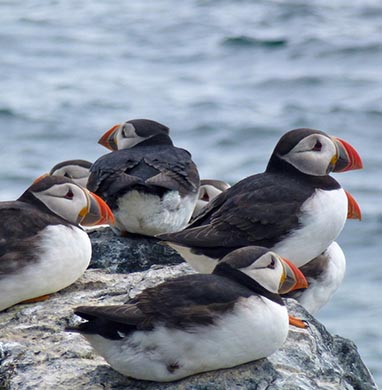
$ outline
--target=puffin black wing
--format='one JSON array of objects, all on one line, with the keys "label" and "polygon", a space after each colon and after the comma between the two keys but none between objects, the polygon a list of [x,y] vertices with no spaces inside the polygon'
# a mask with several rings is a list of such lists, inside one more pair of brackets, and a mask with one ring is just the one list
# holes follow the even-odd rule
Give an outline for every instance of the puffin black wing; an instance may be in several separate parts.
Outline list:
[{"label": "puffin black wing", "polygon": [[0,278],[4,275],[8,274],[32,262],[36,259],[35,254],[37,252],[32,249],[37,245],[38,236],[39,232],[49,225],[54,224],[65,223],[62,219],[52,214],[45,213],[34,207],[26,203],[17,201],[0,202],[0,219],[2,222],[0,225]]},{"label": "puffin black wing", "polygon": [[229,279],[212,274],[194,274],[179,277],[165,282],[155,287],[147,289],[136,297],[127,301],[125,305],[99,307],[85,306],[76,308],[74,313],[89,321],[71,330],[75,330],[85,333],[97,333],[109,338],[120,338],[134,330],[151,330],[157,325],[162,324],[171,328],[186,328],[191,329],[196,326],[211,324],[221,314],[232,309],[238,297],[247,297],[255,294],[251,290]]},{"label": "puffin black wing", "polygon": [[[250,245],[256,245],[268,247],[272,246],[283,237],[298,226],[299,211],[303,202],[314,193],[314,188],[308,184],[290,178],[286,179],[283,175],[269,174],[259,174],[248,177],[225,191],[215,198],[187,228],[180,232],[158,235],[159,238],[188,246],[209,248],[220,247],[235,248]],[[299,191],[294,190],[297,185]]]},{"label": "puffin black wing", "polygon": [[124,185],[128,186],[134,184],[138,179],[128,179],[129,175],[128,172],[140,163],[138,161],[130,158],[129,150],[122,150],[106,154],[93,163],[90,169],[90,173],[87,185],[88,189],[93,192],[98,193],[105,191],[114,178],[116,182],[122,180]]},{"label": "puffin black wing", "polygon": [[197,168],[194,162],[192,161],[190,153],[183,149],[171,146],[171,152],[165,150],[169,147],[159,150],[154,154],[149,154],[144,158],[146,164],[158,170],[159,174],[146,180],[147,184],[161,185],[170,189],[179,191],[181,195],[188,193],[197,193],[199,186],[199,176]]},{"label": "puffin black wing", "polygon": [[121,195],[134,188],[154,193],[161,193],[168,190],[177,190],[181,195],[186,194],[191,192],[196,193],[199,186],[199,176],[196,166],[191,159],[191,155],[185,150],[169,145],[149,145],[145,146],[138,146],[134,148],[116,151],[103,156],[95,162],[91,168],[87,188],[112,203]]}]

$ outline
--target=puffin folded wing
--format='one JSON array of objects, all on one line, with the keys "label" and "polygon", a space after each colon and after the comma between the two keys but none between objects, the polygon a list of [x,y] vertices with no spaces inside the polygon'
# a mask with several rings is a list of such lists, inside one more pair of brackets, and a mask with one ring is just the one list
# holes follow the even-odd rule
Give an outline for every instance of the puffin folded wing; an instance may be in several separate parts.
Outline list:
[{"label": "puffin folded wing", "polygon": [[113,152],[101,157],[91,166],[87,186],[88,189],[93,192],[99,192],[111,185],[115,181],[124,180],[126,185],[130,179],[124,177],[129,171],[138,165],[139,161],[129,160],[122,152]]},{"label": "puffin folded wing", "polygon": [[107,338],[119,339],[122,338],[129,333],[135,330],[151,330],[153,327],[151,318],[143,313],[135,304],[125,304],[124,305],[104,306],[81,306],[76,308],[74,312],[77,315],[88,321],[73,328],[69,327],[65,330],[74,331],[79,331],[82,333],[95,334],[99,334]]},{"label": "puffin folded wing", "polygon": [[181,195],[185,195],[189,193],[195,193],[198,191],[200,184],[199,174],[196,166],[190,158],[186,161],[181,160],[175,161],[171,161],[155,159],[145,159],[146,164],[154,168],[160,172],[158,175],[152,177],[147,180],[148,184],[153,184],[165,187],[171,190],[175,190],[179,191]]},{"label": "puffin folded wing", "polygon": [[229,247],[236,248],[251,245],[265,245],[273,241],[277,235],[283,235],[287,232],[284,226],[278,223],[266,223],[261,221],[248,218],[238,217],[233,214],[230,218],[219,219],[215,218],[209,223],[204,225],[198,226],[191,225],[183,230],[178,232],[158,235],[156,237],[162,240],[176,243],[181,245],[195,247]]},{"label": "puffin folded wing", "polygon": [[142,179],[136,176],[128,174],[124,172],[119,172],[109,177],[105,180],[103,184],[103,189],[104,187],[106,193],[111,194],[117,194],[126,191],[132,187],[138,184],[142,184],[143,183]]},{"label": "puffin folded wing", "polygon": [[50,218],[54,218],[36,209],[25,203],[16,201],[9,202],[1,202],[0,207],[0,220],[4,222],[0,226],[0,278],[13,273],[28,265],[32,264],[38,260],[37,252],[33,248],[37,249],[38,235],[41,231],[49,225]]},{"label": "puffin folded wing", "polygon": [[118,305],[102,306],[81,306],[76,308],[74,312],[75,314],[80,316],[83,318],[88,320],[96,318],[103,318],[110,321],[113,321],[131,325],[137,325],[143,321],[144,321],[145,317],[144,313],[134,304],[124,304],[117,306]]},{"label": "puffin folded wing", "polygon": [[150,185],[161,187],[171,190],[179,190],[179,189],[181,185],[171,173],[172,172],[164,173],[162,172],[145,180],[145,184]]},{"label": "puffin folded wing", "polygon": [[187,307],[179,307],[174,309],[172,314],[166,322],[166,326],[171,325],[177,328],[189,329],[198,326],[204,326],[211,325],[222,315],[228,311],[232,310],[236,302],[233,301],[226,302],[214,303],[206,305],[194,305]]},{"label": "puffin folded wing", "polygon": [[197,227],[185,229],[179,232],[155,235],[161,240],[172,242],[185,246],[196,247],[236,247],[241,244],[242,246],[249,245],[244,236],[235,234],[229,234],[229,230],[221,230],[215,229],[213,225],[210,224]]},{"label": "puffin folded wing", "polygon": [[163,325],[170,328],[185,329],[190,329],[199,326],[204,326],[213,324],[218,317],[226,312],[233,309],[235,302],[233,299],[225,302],[215,302],[207,304],[193,304],[168,307],[158,307],[152,301],[145,304],[127,304],[116,306],[102,306],[98,307],[84,306],[76,308],[74,313],[89,322],[79,324],[77,328],[67,328],[67,330],[91,334],[99,334],[107,338],[121,338],[127,336],[130,332],[138,330],[149,331],[154,329],[155,325]]}]

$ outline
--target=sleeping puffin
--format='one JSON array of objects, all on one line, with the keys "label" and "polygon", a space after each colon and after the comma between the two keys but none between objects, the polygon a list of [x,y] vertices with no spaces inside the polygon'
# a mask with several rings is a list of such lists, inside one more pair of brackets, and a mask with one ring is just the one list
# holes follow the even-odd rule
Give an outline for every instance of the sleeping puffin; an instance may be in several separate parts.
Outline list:
[{"label": "sleeping puffin", "polygon": [[114,151],[99,158],[91,167],[87,188],[102,197],[109,205],[115,216],[114,231],[122,235],[129,233],[135,233],[150,236],[161,233],[178,231],[186,226],[193,212],[197,199],[200,182],[197,168],[191,158],[191,154],[186,150],[175,147],[169,135],[169,128],[155,121],[144,119],[134,119],[112,127],[102,136],[98,143]]},{"label": "sleeping puffin", "polygon": [[111,367],[124,375],[138,379],[163,382],[173,381],[202,372],[231,367],[269,356],[282,346],[288,335],[288,312],[278,293],[307,287],[306,281],[301,272],[291,263],[265,248],[253,247],[246,247],[231,252],[217,265],[212,274],[190,274],[171,279],[155,287],[147,289],[124,304],[111,306],[84,306],[75,308],[75,313],[88,321],[66,330],[80,332],[100,355],[104,357]]},{"label": "sleeping puffin", "polygon": [[344,226],[349,208],[348,202],[352,201],[334,178],[329,175],[330,172],[342,172],[362,168],[361,158],[353,147],[344,141],[318,130],[300,128],[288,132],[281,137],[272,154],[264,173],[253,175],[242,180],[213,199],[193,221],[183,231],[157,235],[182,256],[196,271],[205,273],[211,272],[218,261],[228,253],[243,246],[256,245],[264,246],[289,259],[300,267],[326,250],[339,234]]},{"label": "sleeping puffin", "polygon": [[196,218],[196,217],[205,206],[217,196],[224,191],[229,188],[231,188],[229,184],[221,180],[213,179],[203,179],[200,181],[200,185],[198,197],[193,213],[192,218]]},{"label": "sleeping puffin", "polygon": [[90,167],[91,167],[92,163],[86,160],[76,159],[74,160],[69,160],[63,161],[57,164],[50,170],[49,175],[59,176],[63,176],[72,179],[72,181],[84,187],[86,187],[88,179]]},{"label": "sleeping puffin", "polygon": [[314,316],[331,298],[342,282],[345,274],[346,266],[346,258],[340,246],[334,241],[323,253],[300,268],[307,280],[309,286],[306,290],[294,291],[288,293],[283,297],[293,298],[297,300],[301,305]]},{"label": "sleeping puffin", "polygon": [[21,302],[32,299],[41,300],[47,295],[63,289],[77,280],[87,268],[91,257],[91,244],[88,235],[79,225],[88,226],[113,222],[113,216],[111,210],[101,198],[66,178],[57,176],[46,176],[33,184],[15,201],[0,202],[0,286],[0,311]]}]

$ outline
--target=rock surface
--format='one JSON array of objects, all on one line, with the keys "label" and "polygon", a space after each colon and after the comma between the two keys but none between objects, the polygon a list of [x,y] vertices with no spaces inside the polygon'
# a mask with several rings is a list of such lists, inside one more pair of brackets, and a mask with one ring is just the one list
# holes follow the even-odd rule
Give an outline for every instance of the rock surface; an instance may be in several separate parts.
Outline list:
[{"label": "rock surface", "polygon": [[[37,389],[84,390],[108,389],[185,390],[229,389],[236,390],[309,390],[313,389],[334,390],[375,390],[376,386],[370,374],[360,358],[356,347],[351,341],[329,334],[326,329],[293,300],[288,300],[288,308],[293,315],[308,320],[310,327],[304,330],[291,327],[287,341],[281,349],[268,358],[234,368],[200,374],[172,383],[159,383],[139,381],[127,378],[114,371],[102,358],[95,354],[87,342],[78,334],[65,332],[64,328],[77,322],[78,318],[72,314],[72,308],[80,305],[115,304],[121,303],[145,289],[171,277],[192,272],[188,265],[183,263],[170,266],[158,265],[149,266],[146,256],[155,241],[134,239],[137,247],[134,267],[146,270],[132,273],[114,273],[122,267],[112,261],[114,253],[122,253],[130,244],[130,240],[111,237],[106,229],[106,239],[102,242],[102,232],[91,233],[93,243],[97,240],[99,247],[94,253],[92,264],[108,264],[111,269],[89,269],[75,284],[53,295],[45,302],[18,305],[0,313],[0,390],[33,390]],[[173,254],[169,253],[170,262],[174,261]],[[162,262],[168,261],[163,254]],[[114,252],[110,255],[111,245]]]},{"label": "rock surface", "polygon": [[88,233],[92,243],[93,256],[89,268],[107,268],[109,271],[117,273],[124,273],[141,271],[149,269],[153,265],[163,264],[166,265],[176,265],[185,261],[178,255],[176,251],[165,245],[161,244],[159,240],[155,238],[131,234],[126,237],[120,237],[115,235],[110,228],[97,228],[95,229],[89,229]]}]

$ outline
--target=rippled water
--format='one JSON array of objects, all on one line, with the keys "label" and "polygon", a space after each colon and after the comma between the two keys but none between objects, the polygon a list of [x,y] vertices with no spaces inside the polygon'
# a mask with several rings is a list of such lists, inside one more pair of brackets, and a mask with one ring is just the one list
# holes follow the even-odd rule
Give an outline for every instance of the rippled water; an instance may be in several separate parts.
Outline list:
[{"label": "rippled water", "polygon": [[364,360],[381,386],[382,382],[382,267],[381,262],[382,238],[382,130],[382,59],[381,28],[382,6],[379,0],[353,1],[280,1],[197,1],[179,2],[171,0],[137,2],[87,0],[35,1],[1,0],[0,5],[0,127],[1,131],[0,200],[16,199],[33,179],[61,160],[76,158],[94,160],[106,151],[96,143],[101,134],[114,124],[127,119],[143,117],[159,120],[169,126],[176,144],[191,151],[203,177],[221,178],[233,183],[250,174],[262,171],[278,138],[289,129],[303,126],[318,128],[345,139],[354,145],[363,157],[365,170],[336,175],[337,179],[356,197],[363,211],[363,222],[349,221],[339,240],[347,256],[348,266],[345,281],[331,302],[317,316],[331,331],[355,341]]}]

